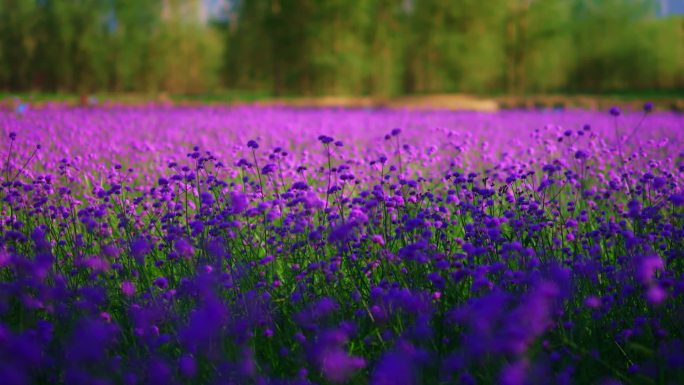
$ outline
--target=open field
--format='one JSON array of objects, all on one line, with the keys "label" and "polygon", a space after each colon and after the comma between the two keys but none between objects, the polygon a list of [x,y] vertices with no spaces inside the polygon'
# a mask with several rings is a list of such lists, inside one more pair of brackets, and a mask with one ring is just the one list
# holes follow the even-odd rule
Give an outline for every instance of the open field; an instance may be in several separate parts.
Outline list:
[{"label": "open field", "polygon": [[660,110],[684,112],[684,96],[675,92],[628,93],[599,95],[581,94],[567,95],[525,95],[479,96],[464,94],[441,94],[411,95],[391,97],[353,96],[287,97],[275,98],[266,93],[236,91],[203,95],[171,95],[164,93],[154,95],[138,94],[98,94],[92,95],[36,94],[27,94],[16,96],[9,94],[0,94],[0,108],[14,109],[20,104],[25,103],[37,109],[52,105],[85,106],[99,105],[104,106],[169,105],[184,106],[237,106],[347,108],[374,108],[436,110],[465,110],[489,112],[512,109],[569,109],[606,110],[612,106],[639,111],[646,101],[655,100]]},{"label": "open field", "polygon": [[[473,112],[410,110],[403,104],[362,106],[395,108],[300,108],[264,106],[145,106],[0,108],[0,383],[8,385],[41,384],[361,384],[384,385],[451,384],[684,384],[684,117],[661,106],[644,105],[627,112],[618,109]],[[403,100],[413,106],[449,107],[449,103],[482,103],[478,110],[495,111],[487,100],[445,99]]]}]

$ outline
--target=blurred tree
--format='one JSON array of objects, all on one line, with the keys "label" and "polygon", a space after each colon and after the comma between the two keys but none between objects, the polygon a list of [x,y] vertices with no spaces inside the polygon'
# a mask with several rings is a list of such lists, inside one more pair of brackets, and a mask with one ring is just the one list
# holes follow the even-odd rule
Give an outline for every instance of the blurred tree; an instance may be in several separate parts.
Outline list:
[{"label": "blurred tree", "polygon": [[523,93],[528,91],[541,92],[559,89],[565,85],[572,60],[572,44],[570,32],[571,22],[571,2],[567,0],[510,0],[508,4],[507,13],[505,17],[506,32],[503,44],[506,52],[506,83],[505,90],[510,93]]},{"label": "blurred tree", "polygon": [[15,91],[26,89],[30,87],[32,78],[31,67],[32,59],[37,41],[33,35],[38,23],[36,15],[36,3],[32,1],[12,0],[3,0],[0,4],[0,83],[5,88]]},{"label": "blurred tree", "polygon": [[[659,29],[653,27],[655,16],[655,3],[647,0],[604,0],[600,1],[578,0],[575,5],[571,34],[574,42],[573,60],[574,66],[571,76],[572,81],[569,85],[572,89],[602,91],[628,88],[633,89],[653,88],[658,86],[658,79],[656,58],[671,56],[665,52],[675,49],[681,51],[682,42],[680,33],[654,35]],[[684,70],[683,61],[678,65],[680,70]]]},{"label": "blurred tree", "polygon": [[223,69],[223,82],[231,87],[246,89],[263,89],[275,87],[278,93],[282,81],[275,58],[274,52],[276,48],[268,29],[267,21],[272,12],[271,1],[258,0],[256,1],[241,1],[234,4],[232,11],[228,16],[227,36],[225,42],[226,48],[224,52]]},{"label": "blurred tree", "polygon": [[0,0],[0,88],[18,91],[35,90],[86,93],[108,90],[115,91],[145,91],[198,92],[218,86],[219,63],[223,46],[219,33],[210,25],[201,22],[199,17],[201,0]]},{"label": "blurred tree", "polygon": [[367,80],[363,89],[364,94],[387,96],[403,93],[403,85],[406,69],[405,58],[407,51],[404,43],[408,37],[409,31],[407,27],[409,10],[407,2],[402,0],[378,0],[369,3],[369,13],[368,28],[366,40],[368,42],[364,58],[368,58],[364,68],[367,72]]},{"label": "blurred tree", "polygon": [[501,78],[504,61],[504,51],[502,43],[502,30],[507,0],[492,0],[488,1],[466,0],[455,2],[447,0],[417,0],[411,15],[412,26],[411,31],[412,38],[409,43],[409,77],[408,90],[416,92],[447,92],[455,90],[471,92],[484,92],[496,89]]},{"label": "blurred tree", "polygon": [[156,58],[159,66],[155,72],[159,77],[158,87],[162,90],[174,93],[198,93],[215,88],[221,55],[221,37],[206,24],[201,21],[200,16],[202,4],[200,0],[163,0],[162,21],[155,39],[155,44],[159,52]]},{"label": "blurred tree", "polygon": [[236,6],[237,17],[231,21],[227,43],[226,77],[229,84],[262,87],[266,84],[270,84],[275,95],[290,93],[313,94],[358,94],[364,92],[364,82],[367,71],[367,54],[366,33],[371,21],[369,14],[371,2],[367,0],[352,2],[344,0],[251,0],[239,2]]},{"label": "blurred tree", "polygon": [[118,0],[113,3],[113,8],[108,10],[105,16],[105,25],[109,39],[107,59],[111,66],[110,71],[109,83],[107,88],[117,92],[141,90],[145,91],[154,90],[158,84],[156,72],[160,70],[159,55],[160,51],[157,42],[160,32],[162,2],[158,0],[147,0],[143,2],[136,0]]}]

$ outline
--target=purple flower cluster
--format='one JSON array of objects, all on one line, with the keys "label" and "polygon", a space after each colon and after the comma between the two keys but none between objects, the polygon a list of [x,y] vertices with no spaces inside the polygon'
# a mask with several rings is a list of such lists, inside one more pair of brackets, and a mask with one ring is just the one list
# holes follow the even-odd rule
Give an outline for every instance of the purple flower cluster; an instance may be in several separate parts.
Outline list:
[{"label": "purple flower cluster", "polygon": [[684,129],[680,115],[656,111],[649,103],[640,114],[615,108],[602,112],[507,111],[489,115],[471,112],[260,108],[170,108],[32,109],[21,114],[0,110],[2,143],[0,176],[0,383],[14,385],[41,383],[68,384],[485,384],[674,384],[684,382]]}]

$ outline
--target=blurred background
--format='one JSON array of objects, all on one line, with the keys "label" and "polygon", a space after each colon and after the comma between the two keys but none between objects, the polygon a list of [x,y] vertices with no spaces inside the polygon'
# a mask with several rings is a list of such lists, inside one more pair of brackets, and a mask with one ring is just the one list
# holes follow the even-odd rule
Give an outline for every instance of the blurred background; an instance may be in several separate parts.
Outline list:
[{"label": "blurred background", "polygon": [[624,94],[681,96],[684,89],[684,0],[0,0],[0,90],[6,95],[33,93],[62,94],[124,93],[215,96],[242,99],[326,95],[384,97],[427,94],[512,95],[543,94]]}]

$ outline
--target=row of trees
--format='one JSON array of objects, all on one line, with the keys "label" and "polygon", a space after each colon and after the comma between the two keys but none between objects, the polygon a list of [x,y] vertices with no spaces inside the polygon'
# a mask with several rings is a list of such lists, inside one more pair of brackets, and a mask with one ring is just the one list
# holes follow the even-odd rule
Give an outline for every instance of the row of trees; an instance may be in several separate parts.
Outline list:
[{"label": "row of trees", "polygon": [[218,86],[223,39],[221,33],[192,15],[197,15],[201,6],[201,0],[0,0],[0,89],[15,91],[37,90],[57,92],[134,91],[200,92]]},{"label": "row of trees", "polygon": [[684,19],[680,16],[656,17],[656,0],[224,0],[227,11],[208,22],[201,16],[205,0],[0,0],[0,88],[12,90],[93,91],[165,91],[181,93],[234,89],[263,91],[279,95],[318,95],[322,94],[381,95],[439,92],[505,93],[663,89],[684,88]]}]

